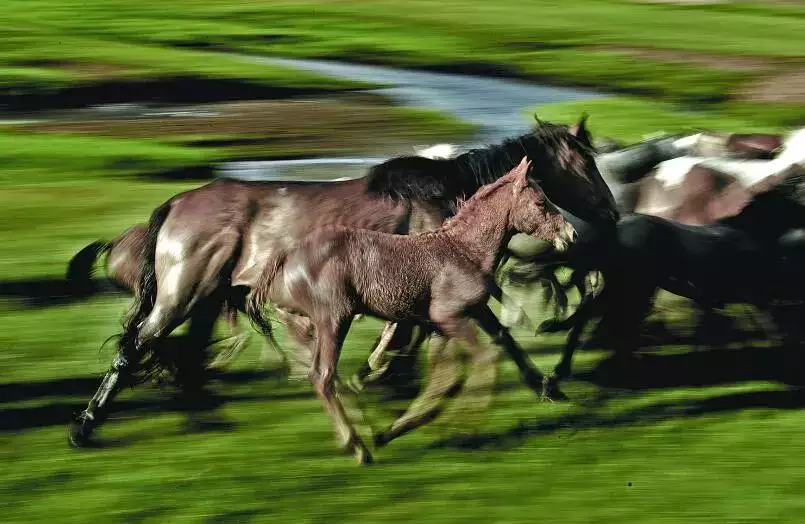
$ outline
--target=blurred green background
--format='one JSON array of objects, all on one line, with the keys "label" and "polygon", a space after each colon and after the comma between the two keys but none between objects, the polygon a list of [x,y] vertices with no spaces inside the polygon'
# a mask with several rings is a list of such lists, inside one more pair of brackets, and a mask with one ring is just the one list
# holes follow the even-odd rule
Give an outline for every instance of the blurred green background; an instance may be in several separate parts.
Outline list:
[{"label": "blurred green background", "polygon": [[[167,391],[146,387],[121,395],[124,410],[101,429],[106,449],[75,452],[66,447],[65,425],[71,412],[82,408],[112,356],[110,346],[98,353],[102,342],[116,333],[129,299],[108,295],[69,305],[48,299],[48,283],[61,279],[70,256],[93,239],[114,237],[176,192],[197,186],[223,160],[359,154],[471,137],[471,126],[434,112],[396,107],[367,89],[375,86],[235,60],[230,53],[323,58],[516,78],[532,82],[592,87],[613,96],[534,108],[543,119],[568,122],[588,110],[594,135],[636,141],[647,133],[703,128],[728,131],[781,130],[805,124],[805,2],[514,1],[510,0],[302,1],[3,0],[0,15],[0,214],[0,507],[3,522],[537,522],[801,522],[805,516],[802,406],[805,396],[796,388],[800,358],[751,339],[718,351],[695,351],[684,343],[653,350],[639,376],[621,377],[609,370],[605,353],[579,353],[576,378],[567,384],[568,404],[540,404],[517,380],[513,367],[505,361],[497,395],[477,438],[458,440],[450,417],[402,439],[376,454],[377,465],[363,469],[336,452],[330,422],[309,386],[287,383],[257,365],[261,341],[255,335],[247,352],[214,387],[227,401],[219,413],[233,424],[231,431],[186,435]],[[222,116],[205,119],[109,118],[68,110],[112,102],[144,102],[206,103]],[[343,359],[342,373],[354,371],[380,330],[377,321],[355,323]],[[556,363],[562,339],[520,331],[516,335],[542,369]],[[377,424],[389,422],[404,404],[372,393],[365,399]],[[664,300],[657,313],[682,333],[690,326],[684,302]]]}]

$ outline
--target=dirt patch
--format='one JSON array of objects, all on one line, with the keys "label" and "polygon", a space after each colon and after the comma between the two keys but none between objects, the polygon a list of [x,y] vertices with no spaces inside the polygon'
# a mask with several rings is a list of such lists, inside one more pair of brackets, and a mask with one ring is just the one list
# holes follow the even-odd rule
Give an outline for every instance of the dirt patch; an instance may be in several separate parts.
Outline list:
[{"label": "dirt patch", "polygon": [[702,67],[738,72],[754,73],[758,79],[743,86],[736,86],[734,98],[739,100],[772,103],[797,104],[805,102],[805,61],[797,58],[776,58],[756,56],[743,56],[700,53],[677,50],[613,46],[594,46],[590,49],[626,54],[632,58],[685,63]]},{"label": "dirt patch", "polygon": [[746,86],[742,89],[738,96],[740,100],[778,103],[795,105],[805,103],[805,68],[800,68],[796,70],[783,72],[761,79]]},{"label": "dirt patch", "polygon": [[132,74],[138,72],[135,68],[118,64],[98,62],[64,61],[66,60],[27,60],[19,63],[20,65],[60,70],[74,74],[87,79],[96,79],[103,78],[108,79],[125,76],[127,74]]},{"label": "dirt patch", "polygon": [[213,147],[225,149],[235,156],[286,158],[303,154],[310,155],[354,153],[395,146],[416,141],[427,143],[433,141],[453,138],[460,133],[441,125],[430,125],[385,105],[375,97],[365,94],[332,98],[270,101],[247,101],[216,103],[193,106],[190,111],[175,111],[173,116],[148,117],[144,116],[115,119],[94,119],[23,125],[18,128],[27,131],[90,134],[118,137],[153,138],[177,140],[197,147]]},{"label": "dirt patch", "polygon": [[632,0],[632,3],[653,4],[678,5],[713,5],[731,3],[731,0]]},{"label": "dirt patch", "polygon": [[631,57],[670,62],[682,62],[703,67],[740,72],[757,72],[772,69],[775,65],[775,61],[764,57],[706,54],[676,50],[669,50],[650,48],[610,46],[595,46],[590,49],[624,54]]},{"label": "dirt patch", "polygon": [[206,78],[187,76],[145,79],[124,79],[97,81],[88,80],[85,84],[54,89],[44,88],[22,93],[16,92],[13,88],[0,90],[0,107],[10,112],[89,107],[94,105],[131,103],[146,100],[157,103],[200,103],[227,100],[260,99],[276,99],[317,94],[338,92],[343,90],[323,88],[295,88],[280,86],[272,86],[238,79]]}]

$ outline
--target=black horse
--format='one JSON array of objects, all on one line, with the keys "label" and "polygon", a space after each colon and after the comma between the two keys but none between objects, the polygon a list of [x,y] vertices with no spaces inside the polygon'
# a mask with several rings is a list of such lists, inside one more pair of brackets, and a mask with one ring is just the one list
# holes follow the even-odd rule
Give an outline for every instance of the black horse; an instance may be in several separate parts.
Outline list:
[{"label": "black horse", "polygon": [[800,171],[781,180],[770,180],[755,188],[756,195],[739,214],[704,226],[689,226],[651,216],[636,214],[624,216],[610,234],[580,235],[578,242],[566,254],[556,254],[556,261],[582,274],[600,270],[605,284],[599,296],[588,294],[570,320],[571,328],[562,358],[545,387],[549,390],[570,374],[572,357],[584,328],[593,318],[604,316],[617,320],[608,325],[607,338],[622,356],[637,348],[641,323],[650,310],[657,290],[662,289],[689,299],[706,308],[719,308],[729,304],[748,304],[767,310],[777,301],[804,301],[805,295],[805,243],[801,236],[790,235],[793,229],[805,227],[805,207],[799,197],[799,188],[804,178]]}]

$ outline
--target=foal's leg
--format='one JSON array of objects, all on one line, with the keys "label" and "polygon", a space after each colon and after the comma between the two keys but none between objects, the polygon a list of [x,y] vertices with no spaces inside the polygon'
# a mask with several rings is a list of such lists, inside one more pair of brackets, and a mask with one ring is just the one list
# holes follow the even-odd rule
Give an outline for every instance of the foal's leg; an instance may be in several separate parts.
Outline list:
[{"label": "foal's leg", "polygon": [[278,320],[286,326],[287,332],[294,341],[297,349],[292,353],[291,359],[285,359],[289,372],[289,378],[298,380],[309,377],[312,368],[313,358],[314,326],[312,322],[309,318],[278,308],[276,314]]},{"label": "foal's leg", "polygon": [[430,340],[427,367],[427,383],[424,389],[410,405],[406,412],[387,429],[383,431],[375,433],[374,442],[377,447],[381,447],[396,438],[428,422],[437,416],[441,410],[447,395],[458,385],[460,378],[460,363],[455,352],[455,345],[449,343],[449,339],[442,335],[433,335]]},{"label": "foal's leg", "polygon": [[334,424],[338,435],[340,445],[345,451],[354,453],[357,461],[361,464],[367,464],[372,462],[372,456],[348,418],[343,405],[336,391],[337,373],[337,365],[342,344],[349,330],[352,319],[350,316],[335,322],[330,320],[317,323],[316,328],[316,347],[311,375],[311,381]]},{"label": "foal's leg", "polygon": [[531,389],[540,395],[545,400],[561,399],[565,398],[563,393],[556,388],[550,391],[545,390],[544,385],[547,379],[533,364],[527,355],[513,338],[506,327],[501,324],[488,306],[484,304],[475,308],[472,312],[472,316],[476,319],[481,327],[492,339],[495,344],[503,348],[511,359],[515,362],[520,372],[522,381]]}]

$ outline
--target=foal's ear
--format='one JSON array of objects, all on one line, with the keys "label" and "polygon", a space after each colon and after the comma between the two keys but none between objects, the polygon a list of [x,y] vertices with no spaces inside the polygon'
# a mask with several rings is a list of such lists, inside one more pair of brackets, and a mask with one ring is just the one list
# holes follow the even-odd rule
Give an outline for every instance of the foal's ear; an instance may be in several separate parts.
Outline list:
[{"label": "foal's ear", "polygon": [[516,193],[522,191],[528,184],[528,173],[530,172],[531,162],[525,155],[520,163],[511,171],[514,178],[514,192]]}]

